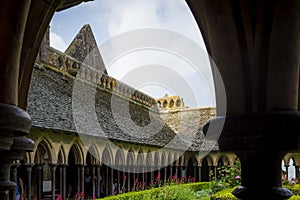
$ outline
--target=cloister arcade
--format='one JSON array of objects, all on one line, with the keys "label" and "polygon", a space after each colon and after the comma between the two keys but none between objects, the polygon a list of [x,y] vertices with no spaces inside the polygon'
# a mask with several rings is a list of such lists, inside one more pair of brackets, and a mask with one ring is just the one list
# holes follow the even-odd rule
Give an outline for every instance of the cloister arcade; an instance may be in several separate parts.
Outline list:
[{"label": "cloister arcade", "polygon": [[[170,149],[162,152],[158,151],[159,147],[148,146],[126,143],[121,141],[115,142],[102,141],[98,138],[92,138],[87,139],[88,143],[83,144],[80,138],[74,134],[56,133],[50,130],[45,131],[35,130],[31,137],[39,136],[35,144],[34,151],[26,154],[26,159],[12,166],[13,172],[17,171],[18,176],[22,178],[25,184],[26,192],[26,196],[30,199],[35,196],[39,199],[56,196],[60,194],[65,198],[69,195],[73,196],[77,193],[83,192],[88,196],[92,196],[101,197],[134,190],[137,182],[142,183],[143,187],[149,187],[156,179],[163,180],[179,179],[184,182],[201,181],[210,181],[212,177],[209,174],[213,171],[213,176],[217,179],[216,172],[217,167],[235,164],[236,155],[232,153],[223,153],[216,151],[209,152],[205,157],[200,156],[199,152],[182,152]],[[62,134],[65,140],[59,141],[55,140],[57,134]],[[94,178],[87,182],[86,177],[87,174]],[[117,186],[113,188],[113,183]]]}]

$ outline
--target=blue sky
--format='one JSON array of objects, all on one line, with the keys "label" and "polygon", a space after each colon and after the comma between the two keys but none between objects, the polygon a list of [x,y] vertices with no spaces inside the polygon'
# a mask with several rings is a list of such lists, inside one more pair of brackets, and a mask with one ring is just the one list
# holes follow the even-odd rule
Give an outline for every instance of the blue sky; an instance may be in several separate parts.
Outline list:
[{"label": "blue sky", "polygon": [[[170,95],[174,95],[178,94],[183,97],[187,105],[191,107],[209,106],[215,104],[212,78],[207,59],[204,55],[205,47],[200,32],[194,19],[189,9],[184,0],[95,0],[55,14],[50,25],[50,44],[55,48],[64,51],[84,24],[90,24],[94,33],[100,52],[105,50],[102,55],[109,74],[110,75],[156,98],[160,97],[167,93]],[[153,38],[151,29],[158,30],[174,31],[174,33],[170,32],[166,32],[168,38],[160,43],[169,43],[163,45],[164,50],[158,48],[141,48],[137,51],[129,51],[129,53],[123,54],[113,61],[108,59],[107,51],[118,52],[113,50],[108,50],[106,44],[111,41],[116,41],[119,36],[133,30],[142,30],[146,28],[149,30],[149,35],[144,34],[145,38],[153,41],[162,39],[157,36]],[[193,43],[202,49],[197,62],[191,62],[188,53],[187,45],[193,46],[192,51],[197,49]],[[134,35],[129,36],[131,44],[136,42]],[[178,54],[184,49],[185,53]],[[156,45],[154,41],[153,47]]]}]

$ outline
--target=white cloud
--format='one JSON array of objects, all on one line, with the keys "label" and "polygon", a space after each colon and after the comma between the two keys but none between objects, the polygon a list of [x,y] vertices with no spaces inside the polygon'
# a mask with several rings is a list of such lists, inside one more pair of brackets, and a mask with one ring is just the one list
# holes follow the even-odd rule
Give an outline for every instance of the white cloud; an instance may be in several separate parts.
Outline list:
[{"label": "white cloud", "polygon": [[55,33],[50,31],[50,46],[63,52],[64,52],[67,47],[62,37],[59,35]]},{"label": "white cloud", "polygon": [[[195,41],[200,44],[203,45],[202,37],[195,21],[185,1],[185,0],[116,0],[112,0],[108,2],[105,2],[105,6],[109,7],[108,12],[105,16],[107,21],[108,29],[109,36],[112,37],[118,34],[133,30],[144,28],[158,28],[172,30],[178,32],[187,36]],[[103,20],[103,13],[102,16],[101,20]],[[98,5],[103,5],[103,3]]]},{"label": "white cloud", "polygon": [[[67,19],[73,19],[63,23],[69,24],[74,22],[73,18],[77,19],[75,23],[90,23],[94,31],[95,37],[99,39],[98,44],[109,74],[118,79],[143,90],[153,96],[161,95],[172,91],[177,94],[181,94],[185,101],[189,104],[189,92],[197,95],[197,105],[190,104],[190,106],[207,105],[213,104],[213,89],[207,90],[208,86],[203,83],[208,79],[211,80],[211,72],[208,66],[204,64],[209,62],[200,59],[201,52],[194,54],[190,53],[196,48],[191,48],[186,52],[187,56],[183,57],[189,61],[198,58],[195,67],[199,72],[195,71],[192,65],[185,62],[182,57],[177,57],[168,52],[152,52],[139,50],[139,52],[130,52],[120,55],[116,53],[125,46],[135,46],[131,44],[144,39],[152,42],[148,45],[155,48],[157,44],[165,43],[164,49],[171,49],[179,50],[183,47],[190,46],[183,42],[188,38],[192,39],[199,46],[205,49],[203,41],[198,27],[189,8],[184,0],[99,0],[86,4],[87,8],[82,18],[69,16]],[[169,30],[185,35],[182,38],[175,34],[170,34],[168,38],[168,42],[157,37],[147,34],[143,38],[131,37],[124,41],[120,42],[116,36],[129,31],[149,28]],[[71,29],[67,28],[62,32],[54,23],[52,27],[56,27],[56,33],[52,32],[52,46],[63,51],[66,47],[65,43],[68,39],[63,40],[60,36],[71,37],[77,29],[70,33]],[[169,67],[164,74],[153,70],[138,70],[142,65],[160,65]],[[110,41],[117,41],[108,49],[104,48],[107,38]],[[114,63],[110,63],[110,54],[119,56]],[[143,79],[149,81],[133,85],[135,79]],[[180,80],[186,82],[186,84],[179,84]],[[214,85],[209,84],[210,89]],[[62,23],[61,27],[66,27]],[[126,74],[129,79],[125,78]]]}]

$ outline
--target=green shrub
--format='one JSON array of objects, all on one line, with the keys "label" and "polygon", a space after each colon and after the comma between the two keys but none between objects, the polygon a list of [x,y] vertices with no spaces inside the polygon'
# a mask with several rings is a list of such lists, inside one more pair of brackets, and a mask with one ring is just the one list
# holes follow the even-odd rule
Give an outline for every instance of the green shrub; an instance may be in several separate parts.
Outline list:
[{"label": "green shrub", "polygon": [[205,189],[207,190],[202,190],[195,192],[195,196],[198,198],[210,197],[212,194],[213,193],[211,189]]},{"label": "green shrub", "polygon": [[211,189],[212,189],[214,193],[224,190],[232,188],[241,184],[241,168],[240,163],[237,159],[234,165],[226,166],[224,166],[217,168],[217,179],[215,179],[213,178],[211,185]]},{"label": "green shrub", "polygon": [[292,196],[289,200],[300,200],[300,196],[296,195]]},{"label": "green shrub", "polygon": [[288,189],[292,192],[293,192],[294,195],[299,195],[300,197],[300,185],[298,184],[294,185],[283,185],[283,187]]},{"label": "green shrub", "polygon": [[197,183],[192,183],[176,185],[171,185],[163,187],[155,188],[147,190],[142,191],[130,192],[118,195],[102,198],[105,200],[137,200],[141,199],[150,200],[157,199],[166,200],[164,199],[173,200],[190,200],[196,199],[195,193],[196,191],[209,189],[210,185],[210,183],[206,182],[199,182]]},{"label": "green shrub", "polygon": [[232,189],[228,189],[220,191],[215,193],[211,196],[211,200],[237,200],[239,199],[235,197],[232,193],[233,189],[231,188]]}]

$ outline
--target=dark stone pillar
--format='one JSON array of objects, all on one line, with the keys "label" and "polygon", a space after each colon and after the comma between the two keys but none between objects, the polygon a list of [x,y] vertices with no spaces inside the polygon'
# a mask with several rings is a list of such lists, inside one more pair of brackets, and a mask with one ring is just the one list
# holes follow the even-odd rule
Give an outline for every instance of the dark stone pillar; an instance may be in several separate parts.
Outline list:
[{"label": "dark stone pillar", "polygon": [[129,168],[131,167],[127,167],[128,171],[127,175],[128,173],[127,178],[127,190],[128,192],[131,191],[131,186],[130,188],[131,184],[131,176],[130,169]]},{"label": "dark stone pillar", "polygon": [[[281,172],[281,163],[284,153],[281,154],[272,152],[260,152],[258,156],[257,153],[247,153],[243,152],[237,154],[240,159],[241,163],[241,167],[242,185],[233,192],[234,195],[240,198],[245,199],[287,199],[292,193],[288,190],[284,188],[281,188],[281,174],[277,172]],[[265,166],[267,170],[262,170],[260,166]],[[261,179],[261,177],[264,177],[264,181],[256,181]]]},{"label": "dark stone pillar", "polygon": [[60,187],[60,191],[62,195],[62,199],[65,200],[67,195],[66,192],[66,169],[68,165],[67,164],[64,164],[60,165],[60,185],[61,183]]},{"label": "dark stone pillar", "polygon": [[39,164],[37,165],[38,171],[38,192],[37,197],[38,199],[42,199],[42,194],[43,178],[42,174],[43,172],[43,164]]},{"label": "dark stone pillar", "polygon": [[175,173],[176,179],[179,178],[178,167],[179,166],[175,166]]},{"label": "dark stone pillar", "polygon": [[51,185],[52,193],[52,200],[55,200],[56,199],[55,194],[56,196],[55,190],[56,192],[56,183],[55,185],[56,181],[56,172],[57,164],[50,164],[51,171],[52,181],[52,187]]},{"label": "dark stone pillar", "polygon": [[150,185],[151,181],[153,181],[155,179],[154,174],[154,167],[152,166],[150,166],[150,178],[149,183]]},{"label": "dark stone pillar", "polygon": [[80,181],[81,177],[80,173],[81,171],[81,166],[79,165],[77,165],[77,190],[80,194],[81,190],[80,189],[81,183],[81,179]]},{"label": "dark stone pillar", "polygon": [[105,196],[108,196],[109,194],[109,170],[108,166],[105,166],[106,170],[105,171]]},{"label": "dark stone pillar", "polygon": [[194,168],[193,177],[192,177],[194,181],[191,182],[196,182],[197,178],[197,170],[198,166],[194,166]]},{"label": "dark stone pillar", "polygon": [[31,177],[32,173],[32,167],[35,165],[33,164],[26,164],[27,166],[27,189],[26,194],[27,192],[26,196],[28,200],[32,200],[32,187],[31,189],[32,183],[32,175]]},{"label": "dark stone pillar", "polygon": [[212,166],[213,169],[214,179],[217,180],[217,166]]},{"label": "dark stone pillar", "polygon": [[173,174],[173,165],[171,165],[169,166],[170,170],[170,176],[172,180]]},{"label": "dark stone pillar", "polygon": [[[12,176],[10,178],[11,181],[15,183],[17,183],[18,180],[16,179],[18,178],[17,175],[17,169],[19,165],[18,163],[15,163],[11,165]],[[10,199],[15,199],[16,197],[16,192],[14,188],[13,192],[10,193]]]},{"label": "dark stone pillar", "polygon": [[298,180],[299,180],[299,166],[295,165],[295,170],[296,174],[295,175]]},{"label": "dark stone pillar", "polygon": [[285,178],[288,179],[289,174],[288,169],[289,169],[289,165],[285,165],[286,170],[286,174]]},{"label": "dark stone pillar", "polygon": [[121,171],[120,173],[121,167],[122,166],[118,166],[117,169],[117,178],[118,192],[119,195],[120,191],[120,187],[121,181],[120,183],[121,178],[120,175]]},{"label": "dark stone pillar", "polygon": [[92,198],[97,195],[96,194],[95,192],[96,190],[96,177],[95,179],[96,175],[95,170],[96,166],[94,165],[92,165]]},{"label": "dark stone pillar", "polygon": [[[290,112],[261,113],[232,116],[228,116],[223,127],[222,133],[219,139],[219,147],[221,151],[230,149],[237,154],[241,162],[241,170],[242,186],[236,189],[233,193],[236,197],[245,200],[256,199],[260,200],[265,199],[287,199],[293,194],[288,190],[281,187],[281,164],[283,156],[291,149],[293,149],[298,145],[300,125],[300,114],[297,112]],[[206,130],[207,126],[215,125],[219,126],[221,117],[210,120],[210,124],[205,125],[204,130]],[[262,170],[261,166],[264,166],[266,170]],[[264,181],[260,181],[262,177],[264,177]]]},{"label": "dark stone pillar", "polygon": [[[59,193],[62,194],[63,194],[63,172],[62,165],[60,165],[59,168]],[[62,196],[63,198],[63,195]]]},{"label": "dark stone pillar", "polygon": [[81,181],[81,190],[80,191],[84,193],[85,190],[84,189],[85,182],[84,178],[85,172],[85,166],[83,165],[80,166],[81,172],[81,179],[80,177]]},{"label": "dark stone pillar", "polygon": [[[30,118],[28,114],[22,110],[16,107],[11,105],[7,105],[0,103],[0,129],[7,130],[11,130],[2,134],[0,130],[0,189],[0,199],[7,200],[10,198],[14,198],[15,194],[15,182],[10,181],[10,169],[12,164],[14,160],[19,160],[24,158],[26,152],[32,151],[35,143],[31,140],[21,136],[28,132],[31,126],[31,122]],[[18,137],[13,137],[13,134],[10,132],[14,132]],[[5,149],[10,148],[10,151]]]},{"label": "dark stone pillar", "polygon": [[201,166],[198,166],[198,176],[199,174],[198,178],[199,176],[198,181],[201,182],[202,180],[201,172],[202,174],[201,170]]},{"label": "dark stone pillar", "polygon": [[[133,175],[132,177],[133,181],[132,179],[133,186],[136,182],[136,176],[137,174],[135,172],[135,166],[131,166],[131,170]],[[132,190],[132,187],[131,188]]]},{"label": "dark stone pillar", "polygon": [[100,198],[101,190],[101,182],[102,176],[101,178],[100,170],[101,166],[99,165],[96,166],[97,174],[97,197]]},{"label": "dark stone pillar", "polygon": [[145,181],[145,166],[142,166],[142,180],[143,190],[145,187],[145,183],[144,185]]}]

